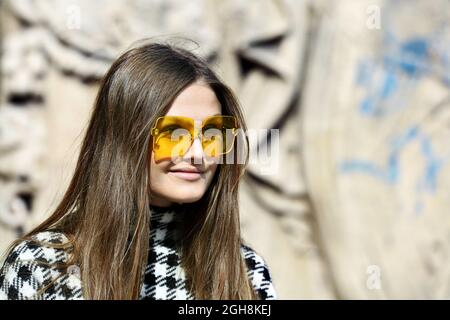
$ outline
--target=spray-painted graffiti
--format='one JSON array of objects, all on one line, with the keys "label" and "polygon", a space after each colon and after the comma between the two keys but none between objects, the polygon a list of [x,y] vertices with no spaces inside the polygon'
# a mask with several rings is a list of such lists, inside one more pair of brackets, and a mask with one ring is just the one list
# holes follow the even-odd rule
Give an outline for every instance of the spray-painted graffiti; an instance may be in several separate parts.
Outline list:
[{"label": "spray-painted graffiti", "polygon": [[[404,31],[397,22],[400,17],[392,16],[391,12],[402,12],[398,10],[386,10],[383,23],[381,45],[378,56],[364,58],[356,65],[355,86],[362,94],[362,98],[357,104],[357,114],[370,121],[394,121],[389,116],[397,115],[401,112],[414,112],[407,109],[414,104],[415,94],[425,77],[432,78],[450,88],[450,32],[445,21],[441,23],[436,22],[432,28],[426,33],[404,37]],[[417,214],[424,210],[424,196],[436,194],[438,187],[439,176],[444,167],[450,160],[450,150],[439,150],[433,149],[433,139],[422,130],[419,122],[404,128],[398,128],[399,134],[393,139],[388,142],[385,163],[380,164],[373,160],[350,157],[338,165],[340,172],[345,174],[356,173],[366,174],[382,182],[393,186],[412,178],[413,171],[407,172],[402,158],[406,149],[412,147],[417,148],[415,161],[422,161],[420,173],[417,177],[412,179],[415,184],[411,189],[417,194],[410,199],[417,199],[410,205]],[[406,5],[406,1],[388,4],[388,6]],[[410,19],[407,15],[403,19]]]},{"label": "spray-painted graffiti", "polygon": [[442,156],[438,155],[433,149],[431,139],[415,125],[408,128],[401,134],[389,143],[389,150],[386,161],[383,165],[377,164],[368,160],[355,159],[342,162],[339,166],[341,173],[365,173],[387,184],[393,185],[397,183],[401,178],[400,157],[405,148],[414,143],[418,144],[420,151],[420,155],[424,161],[424,166],[420,177],[417,179],[415,187],[416,195],[415,212],[420,213],[423,209],[423,204],[422,197],[427,194],[432,195],[436,193],[437,189],[439,173],[450,160],[450,150],[447,155]]},{"label": "spray-painted graffiti", "polygon": [[404,108],[409,104],[409,100],[413,95],[411,94],[416,88],[422,77],[426,75],[437,75],[446,85],[450,86],[450,66],[448,53],[444,52],[436,57],[435,50],[432,49],[436,41],[425,38],[411,38],[406,41],[397,43],[393,35],[387,35],[386,38],[391,40],[385,40],[387,49],[384,52],[383,57],[379,61],[372,59],[361,60],[356,69],[356,86],[364,90],[364,94],[363,98],[359,104],[359,111],[363,116],[381,118]]}]

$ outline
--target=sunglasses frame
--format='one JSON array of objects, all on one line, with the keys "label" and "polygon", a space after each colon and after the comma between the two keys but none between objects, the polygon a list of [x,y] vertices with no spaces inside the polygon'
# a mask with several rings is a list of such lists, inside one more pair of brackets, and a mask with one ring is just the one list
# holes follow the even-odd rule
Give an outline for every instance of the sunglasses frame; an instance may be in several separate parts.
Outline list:
[{"label": "sunglasses frame", "polygon": [[[218,115],[210,116],[202,120],[202,124],[199,129],[196,125],[197,121],[192,118],[184,116],[171,116],[164,115],[166,116],[161,116],[156,119],[154,124],[151,130],[151,136],[153,137],[152,146],[153,150],[155,150],[156,137],[158,136],[159,130],[156,126],[159,120],[168,117],[178,117],[192,120],[194,124],[194,132],[195,136],[193,137],[191,133],[191,144],[198,136],[201,140],[203,146],[203,136],[202,129],[207,121],[212,118],[219,117],[225,117],[232,118],[235,126],[234,128],[231,128],[233,136],[233,138],[230,149],[226,152],[219,154],[220,156],[229,153],[233,148],[238,132],[237,120],[235,116],[225,115]],[[196,134],[195,129],[198,129]]]}]

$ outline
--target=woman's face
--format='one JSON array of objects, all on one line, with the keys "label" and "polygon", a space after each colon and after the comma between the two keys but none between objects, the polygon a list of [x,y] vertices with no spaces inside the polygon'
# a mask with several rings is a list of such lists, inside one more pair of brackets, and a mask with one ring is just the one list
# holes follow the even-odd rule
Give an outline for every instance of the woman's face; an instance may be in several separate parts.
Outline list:
[{"label": "woman's face", "polygon": [[[153,151],[151,152],[150,169],[150,183],[151,193],[150,204],[158,206],[169,206],[175,203],[189,203],[197,201],[202,197],[209,186],[212,179],[217,168],[217,158],[210,158],[204,156],[202,145],[200,139],[196,138],[184,156],[176,159],[166,159],[156,162]],[[201,121],[208,117],[221,114],[221,106],[213,90],[206,84],[200,82],[196,82],[183,90],[174,101],[166,115],[175,116],[183,116],[192,118]],[[179,172],[180,169],[196,170],[201,174]]]}]

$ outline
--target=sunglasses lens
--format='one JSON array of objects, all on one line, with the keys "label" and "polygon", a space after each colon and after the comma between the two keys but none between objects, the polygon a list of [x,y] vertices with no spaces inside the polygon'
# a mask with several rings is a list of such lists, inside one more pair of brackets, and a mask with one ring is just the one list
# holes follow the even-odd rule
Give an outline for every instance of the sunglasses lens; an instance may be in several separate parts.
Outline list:
[{"label": "sunglasses lens", "polygon": [[230,116],[214,116],[206,120],[203,125],[203,147],[204,151],[207,156],[213,157],[227,153],[232,149],[235,138],[235,136],[233,133],[233,129],[236,128],[236,122],[234,117]]},{"label": "sunglasses lens", "polygon": [[191,144],[191,130],[193,130],[193,124],[191,119],[182,117],[170,116],[159,118],[155,126],[154,144],[153,148],[155,153],[155,160],[159,160],[165,158],[170,158],[183,156],[189,148]]}]

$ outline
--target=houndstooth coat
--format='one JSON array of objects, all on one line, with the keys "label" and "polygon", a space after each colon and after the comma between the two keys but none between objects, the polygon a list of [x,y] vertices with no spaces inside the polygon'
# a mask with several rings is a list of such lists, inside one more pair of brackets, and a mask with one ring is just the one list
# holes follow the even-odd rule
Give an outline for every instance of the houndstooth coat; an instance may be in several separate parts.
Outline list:
[{"label": "houndstooth coat", "polygon": [[[69,258],[66,250],[40,244],[30,240],[25,240],[16,245],[6,258],[0,270],[0,299],[29,299],[62,300],[83,299],[82,283],[78,266],[72,265],[63,272],[52,266],[52,264],[64,262]],[[153,212],[151,217],[150,250],[144,280],[141,291],[140,299],[150,299],[163,300],[174,299],[191,300],[195,298],[187,288],[185,273],[180,262],[180,256],[175,245],[176,226],[175,211],[152,207]],[[248,275],[255,290],[262,300],[278,299],[268,267],[263,258],[248,246],[241,244],[241,251],[247,266]],[[64,234],[54,231],[44,231],[33,236],[36,241],[59,244],[69,241]],[[47,286],[46,291],[41,289]]]}]

